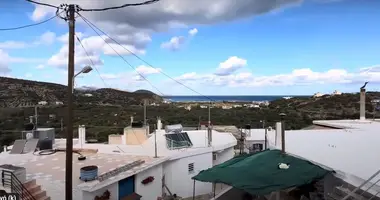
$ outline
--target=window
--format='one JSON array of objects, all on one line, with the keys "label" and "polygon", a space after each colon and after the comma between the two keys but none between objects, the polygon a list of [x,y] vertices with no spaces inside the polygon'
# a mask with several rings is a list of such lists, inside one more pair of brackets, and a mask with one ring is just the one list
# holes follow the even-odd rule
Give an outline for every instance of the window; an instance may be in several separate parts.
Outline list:
[{"label": "window", "polygon": [[187,133],[185,132],[182,132],[178,133],[170,133],[165,135],[166,137],[167,143],[167,147],[170,149],[174,149],[190,147],[193,145]]},{"label": "window", "polygon": [[213,160],[215,161],[217,158],[217,153],[214,152],[213,155]]},{"label": "window", "polygon": [[194,163],[190,163],[189,165],[188,163],[188,170],[189,174],[195,173],[194,172]]},{"label": "window", "polygon": [[263,144],[259,143],[254,143],[256,144],[253,144],[250,150],[250,154],[251,153],[259,152],[263,150]]}]

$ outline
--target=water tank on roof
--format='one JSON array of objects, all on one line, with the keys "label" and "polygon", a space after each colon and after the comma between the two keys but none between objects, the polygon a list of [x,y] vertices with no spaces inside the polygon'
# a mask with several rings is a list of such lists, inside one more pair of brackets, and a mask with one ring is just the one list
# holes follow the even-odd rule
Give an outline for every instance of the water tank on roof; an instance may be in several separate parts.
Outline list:
[{"label": "water tank on roof", "polygon": [[183,128],[181,124],[178,124],[174,125],[169,125],[165,126],[165,129],[166,133],[173,132],[180,132],[184,129]]}]

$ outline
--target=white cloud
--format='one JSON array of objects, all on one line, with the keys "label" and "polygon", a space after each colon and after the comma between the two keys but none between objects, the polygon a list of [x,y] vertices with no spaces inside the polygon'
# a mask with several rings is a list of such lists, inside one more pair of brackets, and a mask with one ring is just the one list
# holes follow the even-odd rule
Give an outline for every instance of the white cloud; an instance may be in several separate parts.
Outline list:
[{"label": "white cloud", "polygon": [[236,56],[231,56],[233,57],[230,57],[225,61],[219,64],[219,66],[216,71],[215,74],[220,76],[224,76],[229,75],[234,72],[243,67],[247,65],[247,60],[240,58]]},{"label": "white cloud", "polygon": [[123,45],[121,46],[117,44],[112,43],[110,44],[105,44],[103,47],[103,53],[106,55],[119,55],[117,54],[123,55],[140,54],[145,54],[145,50],[139,49],[138,50],[135,46],[129,45]]},{"label": "white cloud", "polygon": [[53,44],[56,38],[56,36],[54,32],[48,31],[39,36],[35,41],[31,42],[17,41],[8,41],[0,42],[0,48],[3,49],[21,49],[29,47],[36,47],[40,45],[49,45]]},{"label": "white cloud", "polygon": [[180,49],[181,45],[185,42],[185,37],[181,36],[175,36],[177,37],[172,37],[170,40],[170,41],[162,43],[161,46],[161,48],[168,49],[174,51]]},{"label": "white cloud", "polygon": [[7,74],[12,70],[9,68],[9,64],[14,63],[26,63],[41,62],[44,60],[42,59],[27,58],[13,57],[8,54],[8,53],[1,49],[0,50],[0,74],[5,75],[3,74]]},{"label": "white cloud", "polygon": [[157,74],[161,72],[163,70],[160,68],[154,68],[147,66],[141,65],[137,67],[136,70],[136,71],[142,75],[144,75]]},{"label": "white cloud", "polygon": [[[86,65],[92,65],[91,61],[88,59],[91,59],[94,64],[97,65],[103,65],[103,62],[97,54],[91,51],[86,51],[89,55],[88,57],[86,53],[81,46],[76,45],[75,48],[75,56],[74,60],[76,69],[81,68]],[[67,69],[68,61],[68,45],[66,44],[60,49],[58,53],[49,58],[46,65],[58,67],[63,69]]]},{"label": "white cloud", "polygon": [[[380,83],[380,65],[376,65],[371,67],[363,68],[358,71],[350,72],[344,69],[332,69],[321,72],[314,71],[308,68],[295,69],[289,73],[283,74],[278,74],[262,76],[257,75],[247,72],[235,73],[231,73],[220,76],[216,74],[197,74],[196,72],[186,73],[176,78],[176,80],[188,83],[193,83],[203,85],[223,86],[234,87],[255,87],[278,86],[310,85],[321,84],[347,84],[360,83],[366,81],[374,83]],[[243,66],[244,62],[240,62],[241,66]]]},{"label": "white cloud", "polygon": [[[193,0],[183,0],[179,1],[167,0],[162,0],[157,3],[150,5],[113,10],[112,12],[81,12],[85,17],[123,45],[133,46],[141,53],[145,50],[146,46],[151,40],[152,33],[166,31],[172,28],[186,28],[193,25],[202,24],[213,24],[268,13],[286,6],[292,5],[296,5],[303,0],[296,0],[266,1],[260,0],[242,0],[238,1],[224,0],[220,0],[216,3],[213,1],[202,1],[194,4]],[[74,3],[83,8],[101,8],[125,4],[125,0],[99,1],[95,3],[90,1],[64,0],[66,4]],[[55,14],[55,9],[44,6],[35,5],[35,9],[31,17],[34,21],[40,21]],[[178,49],[183,41],[180,37],[175,37],[171,42],[163,46],[173,50]],[[43,0],[43,2],[59,6],[63,0]],[[80,18],[77,18],[78,24],[83,24],[87,27]],[[141,2],[137,0],[130,0],[129,3]],[[190,34],[196,33],[196,29],[192,29]],[[108,43],[111,40],[107,39]]]},{"label": "white cloud", "polygon": [[198,32],[198,31],[195,27],[193,30],[192,28],[189,32],[190,37],[191,36],[195,36]]},{"label": "white cloud", "polygon": [[40,37],[36,44],[42,44],[49,45],[54,43],[56,38],[56,34],[54,32],[48,31],[46,32],[40,36]]},{"label": "white cloud", "polygon": [[25,76],[25,78],[31,78],[33,75],[30,73],[26,73]]},{"label": "white cloud", "polygon": [[27,44],[25,42],[19,41],[6,41],[4,42],[0,42],[0,48],[3,49],[19,49],[27,47]]},{"label": "white cloud", "polygon": [[[69,33],[65,33],[67,34],[62,35],[57,38],[58,40],[59,41],[63,43],[68,43],[68,39]],[[80,39],[82,39],[84,35],[84,34],[80,32],[76,32],[75,35],[76,36]],[[76,42],[76,37],[75,40]]]},{"label": "white cloud", "polygon": [[37,66],[36,69],[44,69],[45,67],[45,66],[41,64]]}]

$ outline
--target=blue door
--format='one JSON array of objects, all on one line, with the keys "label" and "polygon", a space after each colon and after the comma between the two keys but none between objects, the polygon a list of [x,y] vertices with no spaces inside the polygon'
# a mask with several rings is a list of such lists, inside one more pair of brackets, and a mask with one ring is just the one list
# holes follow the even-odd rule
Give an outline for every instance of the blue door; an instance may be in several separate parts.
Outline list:
[{"label": "blue door", "polygon": [[125,179],[121,180],[118,182],[119,192],[119,200],[120,200],[125,197],[135,192],[134,180],[134,176],[132,176]]}]

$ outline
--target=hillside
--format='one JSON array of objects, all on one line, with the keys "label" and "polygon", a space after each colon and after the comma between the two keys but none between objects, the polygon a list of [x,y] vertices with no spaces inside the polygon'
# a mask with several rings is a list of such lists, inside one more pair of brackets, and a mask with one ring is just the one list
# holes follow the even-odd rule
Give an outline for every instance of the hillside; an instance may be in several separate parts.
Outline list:
[{"label": "hillside", "polygon": [[[56,104],[56,102],[61,102],[66,103],[66,99],[67,87],[63,85],[51,83],[25,80],[10,78],[0,77],[0,107],[25,107],[37,105],[41,101],[45,101],[49,104]],[[153,93],[133,93],[108,88],[106,89],[75,90],[74,95],[74,99],[76,103],[84,103],[105,105],[138,105],[142,103],[144,99],[148,99],[149,102],[160,102],[163,98]]]},{"label": "hillside", "polygon": [[[271,103],[268,107],[268,109],[273,110],[278,110],[282,112],[289,113],[298,113],[313,119],[354,119],[359,118],[360,97],[358,93],[343,93],[345,94],[332,96],[328,95],[316,98],[309,97],[307,98],[301,98],[281,99],[273,101]],[[374,105],[370,102],[373,100],[380,99],[380,92],[367,92],[366,97],[366,115],[372,117],[374,113]]]}]

